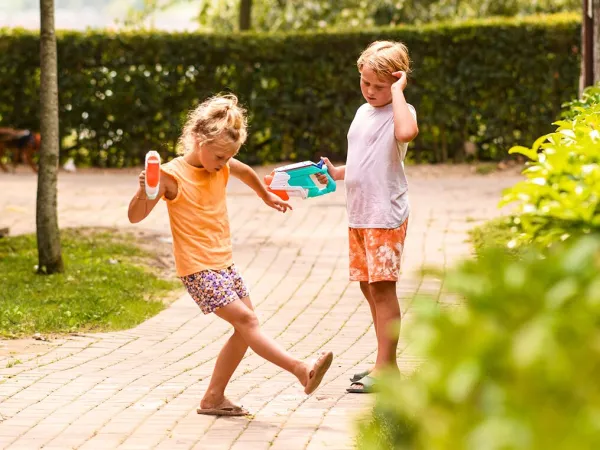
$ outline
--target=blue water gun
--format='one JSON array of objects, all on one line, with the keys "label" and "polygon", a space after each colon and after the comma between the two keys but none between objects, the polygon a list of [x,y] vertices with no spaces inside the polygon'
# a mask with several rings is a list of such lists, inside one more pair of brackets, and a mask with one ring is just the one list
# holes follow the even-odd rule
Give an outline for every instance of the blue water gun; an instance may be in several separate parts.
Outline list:
[{"label": "blue water gun", "polygon": [[[289,200],[290,196],[300,197],[304,199],[323,195],[336,191],[336,184],[329,174],[323,160],[318,163],[307,161],[288,165],[277,168],[264,178],[265,183],[269,191],[277,195],[285,201]],[[327,178],[328,182],[326,186],[321,188],[316,183],[314,177],[318,174],[324,174]]]}]

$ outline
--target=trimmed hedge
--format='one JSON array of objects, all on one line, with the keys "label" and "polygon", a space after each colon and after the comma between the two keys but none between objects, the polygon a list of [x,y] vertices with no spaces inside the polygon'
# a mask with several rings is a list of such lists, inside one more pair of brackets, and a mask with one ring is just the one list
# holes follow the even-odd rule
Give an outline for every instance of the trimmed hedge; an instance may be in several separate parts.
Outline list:
[{"label": "trimmed hedge", "polygon": [[[149,32],[124,33],[100,32],[58,32],[59,80],[63,144],[62,159],[72,156],[81,164],[115,167],[139,164],[148,148],[158,149],[165,157],[172,154],[186,112],[205,96],[228,90],[235,92],[250,111],[251,135],[241,158],[252,163],[312,159],[325,154],[334,159],[346,157],[346,134],[357,107],[362,103],[355,60],[367,44],[376,39],[397,39],[407,43],[414,66],[405,96],[417,109],[420,131],[411,154],[419,161],[462,160],[465,140],[475,142],[480,160],[505,158],[508,148],[549,132],[563,102],[575,96],[578,87],[580,27],[577,15],[555,15],[513,19],[492,19],[464,23],[375,29],[362,32],[329,32],[281,34],[242,34],[226,35]],[[0,29],[0,125],[38,128],[39,36],[35,32]]]}]

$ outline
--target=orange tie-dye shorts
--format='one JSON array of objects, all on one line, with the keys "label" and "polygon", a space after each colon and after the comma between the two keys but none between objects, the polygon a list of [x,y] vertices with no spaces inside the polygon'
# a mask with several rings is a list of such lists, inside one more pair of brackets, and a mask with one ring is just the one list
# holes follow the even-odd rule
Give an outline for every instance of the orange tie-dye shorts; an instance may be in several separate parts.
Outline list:
[{"label": "orange tie-dye shorts", "polygon": [[349,261],[350,281],[362,281],[372,283],[382,281],[394,281],[398,280],[408,223],[408,218],[400,227],[393,229],[387,229],[367,228],[363,229],[355,228],[349,228]]}]

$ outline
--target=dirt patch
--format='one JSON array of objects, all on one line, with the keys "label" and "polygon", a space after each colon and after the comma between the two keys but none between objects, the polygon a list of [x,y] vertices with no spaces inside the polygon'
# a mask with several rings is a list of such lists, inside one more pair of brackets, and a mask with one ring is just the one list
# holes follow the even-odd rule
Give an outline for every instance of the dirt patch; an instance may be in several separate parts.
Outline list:
[{"label": "dirt patch", "polygon": [[[134,241],[135,245],[147,252],[150,256],[146,258],[141,258],[140,262],[146,265],[160,278],[171,280],[178,279],[175,268],[175,263],[172,251],[172,239],[170,235],[158,233],[150,230],[137,229],[125,231],[117,230],[112,231],[118,236],[123,236]],[[180,289],[174,290],[162,298],[163,303],[167,305],[171,304],[182,296],[184,292],[183,285]]]},{"label": "dirt patch", "polygon": [[11,356],[17,357],[17,355],[30,354],[40,354],[45,353],[52,348],[57,346],[61,341],[54,341],[50,338],[46,341],[42,341],[31,338],[26,339],[0,340],[0,357]]}]

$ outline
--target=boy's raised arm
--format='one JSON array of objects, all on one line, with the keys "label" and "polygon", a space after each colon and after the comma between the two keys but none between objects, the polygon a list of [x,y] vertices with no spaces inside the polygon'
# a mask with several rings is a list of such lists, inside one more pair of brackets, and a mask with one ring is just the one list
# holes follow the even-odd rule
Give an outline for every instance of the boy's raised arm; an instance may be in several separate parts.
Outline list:
[{"label": "boy's raised arm", "polygon": [[403,91],[407,83],[406,73],[402,71],[392,73],[399,80],[392,85],[392,97],[394,121],[394,133],[397,141],[407,143],[412,141],[417,136],[419,132],[417,123],[407,104]]}]

